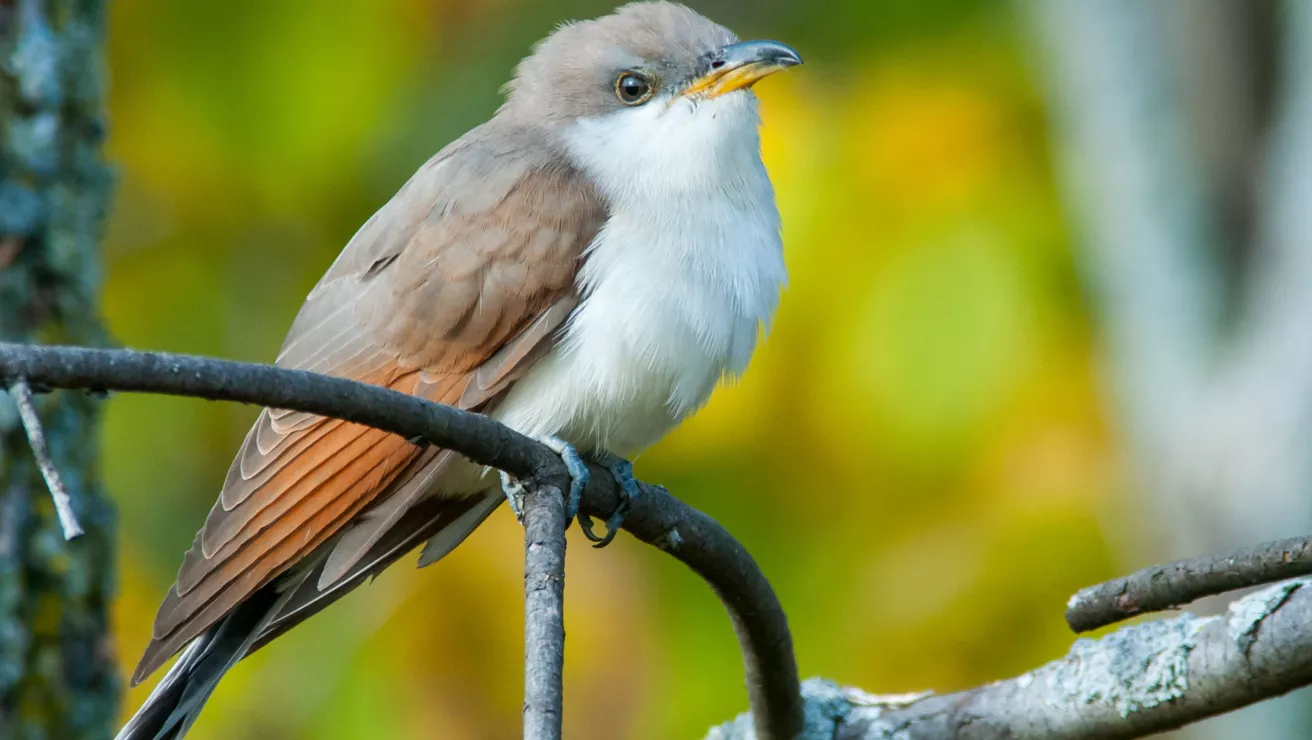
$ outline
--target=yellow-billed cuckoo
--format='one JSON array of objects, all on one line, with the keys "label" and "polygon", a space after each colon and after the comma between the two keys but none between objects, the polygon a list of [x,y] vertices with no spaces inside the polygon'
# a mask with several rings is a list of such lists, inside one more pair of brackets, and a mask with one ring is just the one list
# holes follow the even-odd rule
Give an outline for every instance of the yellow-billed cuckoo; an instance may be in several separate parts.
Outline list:
[{"label": "yellow-billed cuckoo", "polygon": [[[603,18],[561,26],[518,65],[505,103],[492,118],[434,155],[356,234],[305,301],[278,356],[277,364],[368,382],[489,415],[526,434],[549,442],[577,469],[577,450],[607,463],[623,483],[632,477],[623,458],[650,445],[701,406],[722,378],[742,373],[755,347],[759,325],[771,319],[784,278],[778,211],[759,149],[757,99],[749,88],[762,77],[802,62],[795,51],[774,41],[739,42],[731,32],[679,4],[642,1]],[[366,427],[302,413],[265,409],[238,452],[216,502],[159,610],[150,643],[132,679],[138,683],[185,646],[182,656],[118,737],[123,740],[174,738],[184,734],[224,672],[238,660],[334,601],[423,542],[420,565],[434,562],[457,545],[504,500],[503,486],[460,456]]]}]

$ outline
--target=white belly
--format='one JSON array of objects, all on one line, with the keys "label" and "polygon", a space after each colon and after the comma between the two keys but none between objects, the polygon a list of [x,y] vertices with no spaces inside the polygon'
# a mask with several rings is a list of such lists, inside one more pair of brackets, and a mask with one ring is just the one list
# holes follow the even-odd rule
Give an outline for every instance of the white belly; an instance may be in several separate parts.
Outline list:
[{"label": "white belly", "polygon": [[773,209],[757,218],[726,212],[680,224],[653,224],[648,213],[633,221],[615,215],[599,236],[580,278],[585,298],[565,328],[560,343],[515,386],[494,417],[530,436],[555,435],[583,450],[601,450],[632,456],[656,441],[705,402],[722,377],[741,374],[752,354],[761,322],[768,320],[777,302],[783,271],[776,221]]},{"label": "white belly", "polygon": [[757,322],[741,318],[730,322],[726,345],[738,344],[738,352],[714,351],[699,343],[691,328],[669,305],[653,306],[641,317],[641,291],[634,291],[621,305],[597,296],[584,304],[567,329],[564,340],[518,383],[494,416],[513,428],[531,436],[559,436],[582,450],[603,450],[630,456],[655,442],[686,416],[704,404],[720,378],[734,365],[746,360],[733,355],[750,354]]}]

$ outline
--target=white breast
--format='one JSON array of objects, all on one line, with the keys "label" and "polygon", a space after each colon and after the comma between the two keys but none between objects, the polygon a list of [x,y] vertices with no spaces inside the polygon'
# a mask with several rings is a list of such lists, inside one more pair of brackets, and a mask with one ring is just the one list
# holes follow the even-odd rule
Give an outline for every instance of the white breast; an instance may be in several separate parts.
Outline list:
[{"label": "white breast", "polygon": [[594,176],[611,207],[611,217],[591,246],[579,280],[583,301],[565,329],[562,342],[516,385],[495,416],[530,436],[557,435],[585,450],[600,449],[628,455],[647,447],[705,403],[720,378],[741,373],[753,352],[759,326],[772,316],[785,275],[773,192],[760,157],[754,96],[735,94],[707,102],[652,103],[616,116],[579,122],[568,143],[579,165]]}]

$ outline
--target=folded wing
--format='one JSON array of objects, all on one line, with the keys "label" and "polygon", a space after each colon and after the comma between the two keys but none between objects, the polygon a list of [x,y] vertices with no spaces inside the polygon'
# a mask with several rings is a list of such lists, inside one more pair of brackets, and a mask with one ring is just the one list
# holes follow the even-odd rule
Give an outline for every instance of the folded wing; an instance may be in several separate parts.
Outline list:
[{"label": "folded wing", "polygon": [[[477,129],[432,159],[358,232],[306,300],[284,344],[277,364],[363,381],[469,409],[484,409],[549,348],[576,301],[574,279],[585,249],[605,219],[604,207],[591,189],[566,162],[539,144],[512,135],[484,136]],[[315,595],[360,572],[379,553],[416,545],[415,535],[431,536],[453,522],[471,528],[492,509],[468,500],[426,503],[419,519],[405,514],[441,486],[441,475],[453,453],[412,445],[400,437],[346,422],[292,411],[267,409],[261,413],[234,460],[219,496],[160,608],[151,641],[132,679],[138,682],[259,589],[316,551],[318,575],[311,583],[298,579],[294,603],[312,614]],[[395,524],[407,521],[406,533],[394,533]]]}]

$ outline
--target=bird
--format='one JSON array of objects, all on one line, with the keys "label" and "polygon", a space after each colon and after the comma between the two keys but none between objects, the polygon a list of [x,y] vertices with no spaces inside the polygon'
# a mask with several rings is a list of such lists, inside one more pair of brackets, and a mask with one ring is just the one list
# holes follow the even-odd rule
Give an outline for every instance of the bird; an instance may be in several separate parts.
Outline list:
[{"label": "bird", "polygon": [[[434,155],[358,230],[307,297],[276,356],[276,365],[358,380],[483,414],[553,447],[572,470],[571,513],[576,509],[584,456],[610,467],[628,496],[637,495],[628,461],[703,406],[719,383],[741,375],[776,311],[787,278],[775,191],[761,158],[759,101],[751,87],[768,75],[803,63],[797,51],[778,41],[741,41],[732,32],[680,3],[655,1],[628,3],[605,17],[559,25],[517,65],[496,113]],[[515,504],[515,485],[452,452],[344,421],[289,410],[263,409],[235,456],[215,502],[158,610],[148,646],[132,677],[133,686],[182,653],[117,737],[121,740],[162,740],[184,736],[226,670],[422,545],[420,567],[446,556],[508,498]],[[621,522],[612,519],[601,537],[580,517],[590,539],[604,545]]]}]

